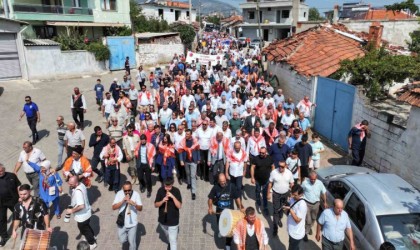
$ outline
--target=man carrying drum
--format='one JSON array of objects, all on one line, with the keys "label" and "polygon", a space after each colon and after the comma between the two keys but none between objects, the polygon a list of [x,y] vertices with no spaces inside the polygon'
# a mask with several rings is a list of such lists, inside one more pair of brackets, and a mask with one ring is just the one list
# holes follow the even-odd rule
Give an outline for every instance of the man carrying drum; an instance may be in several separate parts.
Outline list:
[{"label": "man carrying drum", "polygon": [[[211,215],[215,213],[213,209],[213,205],[216,205],[216,210],[217,224],[219,224],[219,219],[221,214],[224,209],[234,209],[233,200],[239,209],[244,213],[244,208],[241,201],[240,196],[241,198],[240,191],[235,188],[231,183],[227,182],[226,177],[224,173],[220,173],[218,176],[218,184],[213,186],[208,196],[209,200],[208,201],[208,213]],[[228,250],[230,249],[232,238],[230,237],[226,237],[225,249]],[[221,239],[220,231],[217,236]]]}]

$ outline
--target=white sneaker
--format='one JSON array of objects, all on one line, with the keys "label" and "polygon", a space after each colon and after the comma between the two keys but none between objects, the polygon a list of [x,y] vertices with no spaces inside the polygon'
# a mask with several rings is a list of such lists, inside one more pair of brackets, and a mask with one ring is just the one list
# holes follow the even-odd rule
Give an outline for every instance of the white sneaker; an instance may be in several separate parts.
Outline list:
[{"label": "white sneaker", "polygon": [[97,248],[97,244],[95,243],[91,245],[90,246],[90,250],[95,249]]}]

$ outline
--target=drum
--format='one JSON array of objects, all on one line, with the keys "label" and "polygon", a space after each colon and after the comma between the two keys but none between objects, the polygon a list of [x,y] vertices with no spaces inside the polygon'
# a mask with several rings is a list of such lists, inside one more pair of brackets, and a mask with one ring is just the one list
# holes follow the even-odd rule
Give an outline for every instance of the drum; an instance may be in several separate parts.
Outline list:
[{"label": "drum", "polygon": [[27,229],[26,229],[23,236],[22,241],[20,248],[20,250],[48,250],[50,245],[51,233],[45,230]]},{"label": "drum", "polygon": [[221,236],[226,237],[232,237],[233,235],[233,231],[236,225],[240,220],[244,218],[245,215],[240,211],[238,210],[224,209],[221,214],[219,220],[219,232]]}]

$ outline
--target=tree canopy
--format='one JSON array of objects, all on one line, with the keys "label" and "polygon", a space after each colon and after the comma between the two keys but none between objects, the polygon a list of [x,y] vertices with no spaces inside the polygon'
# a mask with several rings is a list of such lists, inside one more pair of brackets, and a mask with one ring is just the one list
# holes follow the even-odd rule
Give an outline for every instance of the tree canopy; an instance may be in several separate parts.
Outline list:
[{"label": "tree canopy", "polygon": [[141,8],[136,1],[132,0],[130,2],[130,16],[132,25],[132,29],[136,32],[164,32],[169,30],[169,26],[167,22],[164,20],[159,19],[161,18],[149,18],[144,15]]},{"label": "tree canopy", "polygon": [[385,7],[387,10],[398,11],[407,10],[412,14],[420,15],[419,14],[419,7],[415,4],[414,0],[407,0],[399,3],[395,3],[391,5],[385,5]]},{"label": "tree canopy", "polygon": [[194,29],[191,25],[187,24],[173,24],[175,25],[171,25],[171,31],[175,32],[179,32],[180,34],[181,41],[190,48],[192,43],[194,40],[196,36],[195,30]]},{"label": "tree canopy", "polygon": [[317,8],[313,7],[309,9],[308,20],[311,21],[317,21],[324,20],[324,19],[320,14]]}]

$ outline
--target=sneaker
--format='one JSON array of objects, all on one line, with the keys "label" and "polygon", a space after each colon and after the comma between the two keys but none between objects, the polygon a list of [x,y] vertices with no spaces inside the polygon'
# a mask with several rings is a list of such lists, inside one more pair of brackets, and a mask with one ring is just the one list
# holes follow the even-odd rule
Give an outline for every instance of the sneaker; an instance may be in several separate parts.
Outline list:
[{"label": "sneaker", "polygon": [[151,192],[147,192],[147,198],[150,198],[151,196]]},{"label": "sneaker", "polygon": [[192,196],[192,200],[195,200],[196,198],[196,194],[193,193]]},{"label": "sneaker", "polygon": [[103,176],[99,176],[98,180],[96,181],[99,183],[103,182],[104,179]]},{"label": "sneaker", "polygon": [[97,243],[93,243],[95,244],[90,245],[90,250],[98,248],[97,247]]},{"label": "sneaker", "polygon": [[313,233],[311,228],[308,234],[310,235],[314,234]]},{"label": "sneaker", "polygon": [[145,187],[141,187],[140,189],[141,193],[143,193],[147,190],[146,189]]},{"label": "sneaker", "polygon": [[279,220],[278,225],[281,229],[283,226],[282,222],[280,221],[282,220]]},{"label": "sneaker", "polygon": [[304,242],[308,242],[308,237],[306,233],[303,239]]},{"label": "sneaker", "polygon": [[191,190],[191,185],[189,183],[187,186],[188,191],[190,188]]},{"label": "sneaker", "polygon": [[4,247],[5,246],[8,239],[9,238],[5,238],[1,240],[0,243],[0,247]]}]

